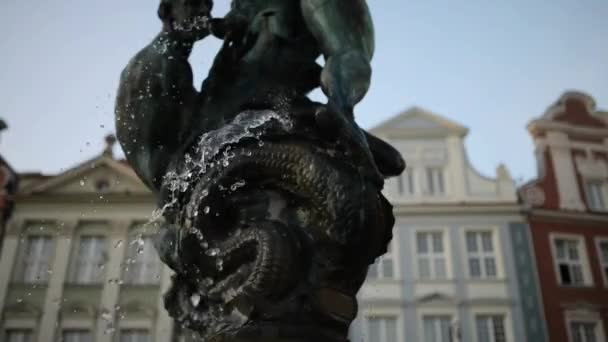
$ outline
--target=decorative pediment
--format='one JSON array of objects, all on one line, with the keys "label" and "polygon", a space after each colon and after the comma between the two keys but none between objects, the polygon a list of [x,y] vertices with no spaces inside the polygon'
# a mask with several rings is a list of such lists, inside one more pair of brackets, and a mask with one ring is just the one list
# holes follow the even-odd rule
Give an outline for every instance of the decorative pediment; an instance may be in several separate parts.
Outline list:
[{"label": "decorative pediment", "polygon": [[416,299],[416,302],[420,304],[439,304],[452,303],[454,302],[454,298],[448,295],[438,292],[434,292],[432,293],[426,294]]},{"label": "decorative pediment", "polygon": [[110,155],[101,155],[101,156],[85,162],[74,168],[55,176],[46,178],[40,182],[34,183],[20,191],[20,196],[70,194],[98,194],[102,195],[109,194],[116,194],[133,193],[146,194],[150,192],[145,185],[141,182],[133,170],[125,162],[114,160]]},{"label": "decorative pediment", "polygon": [[425,135],[438,135],[443,136],[454,135],[463,136],[467,134],[468,130],[467,128],[459,124],[434,113],[418,107],[413,107],[407,110],[372,129],[372,132],[379,135],[416,135],[420,136]]},{"label": "decorative pediment", "polygon": [[603,179],[608,177],[608,164],[603,160],[592,158],[587,157],[589,156],[577,156],[575,159],[578,170],[584,177],[589,178]]},{"label": "decorative pediment", "polygon": [[42,311],[40,308],[24,300],[13,304],[5,306],[4,311],[4,315],[12,317],[38,317],[41,315]]},{"label": "decorative pediment", "polygon": [[154,306],[138,301],[130,301],[119,309],[120,312],[131,317],[134,316],[142,316],[151,317],[156,314],[156,309]]},{"label": "decorative pediment", "polygon": [[69,317],[75,316],[80,317],[84,316],[91,317],[95,317],[97,313],[96,308],[92,305],[87,303],[81,302],[70,302],[62,305],[60,311],[62,316]]},{"label": "decorative pediment", "polygon": [[543,131],[551,130],[564,131],[571,131],[578,128],[575,135],[585,135],[590,136],[595,135],[601,138],[604,138],[608,129],[608,117],[606,112],[597,109],[595,100],[587,94],[576,91],[567,91],[559,97],[559,99],[547,109],[541,118],[532,121],[528,126],[529,131],[534,134],[538,134]]}]

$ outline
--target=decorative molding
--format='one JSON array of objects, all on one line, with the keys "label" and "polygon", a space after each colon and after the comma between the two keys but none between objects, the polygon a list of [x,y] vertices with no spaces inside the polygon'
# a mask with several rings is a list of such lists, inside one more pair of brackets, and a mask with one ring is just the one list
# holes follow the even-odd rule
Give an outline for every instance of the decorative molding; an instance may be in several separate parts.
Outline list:
[{"label": "decorative molding", "polygon": [[561,95],[559,99],[551,106],[546,110],[542,117],[546,119],[554,120],[556,116],[566,111],[565,105],[568,100],[578,100],[583,103],[587,111],[591,116],[596,110],[596,103],[594,99],[589,95],[585,93],[578,91],[567,91]]},{"label": "decorative molding", "polygon": [[41,316],[43,311],[40,307],[33,304],[25,300],[21,300],[23,301],[17,303],[6,305],[4,308],[4,317],[32,317],[37,319]]},{"label": "decorative molding", "polygon": [[[390,138],[435,137],[446,137],[452,135],[464,137],[468,134],[468,128],[425,109],[418,107],[412,107],[371,129],[370,132]],[[411,121],[412,125],[408,128],[407,121]],[[421,125],[421,122],[427,122],[427,125]]]},{"label": "decorative molding", "polygon": [[538,218],[545,219],[551,221],[558,222],[562,222],[566,220],[572,221],[578,223],[602,224],[602,227],[608,231],[608,225],[603,225],[608,223],[608,214],[595,213],[587,212],[570,212],[557,210],[539,209],[529,209],[528,215],[536,219]]},{"label": "decorative molding", "polygon": [[84,302],[75,301],[77,302],[70,302],[61,306],[60,311],[62,317],[80,317],[85,316],[89,318],[96,318],[98,314],[98,311],[95,306]]},{"label": "decorative molding", "polygon": [[603,179],[608,178],[608,165],[606,161],[590,157],[588,155],[585,157],[579,155],[575,157],[575,162],[578,170],[584,178],[599,179]]},{"label": "decorative molding", "polygon": [[546,198],[544,190],[540,186],[534,185],[532,186],[522,187],[521,194],[522,199],[524,203],[533,207],[539,207],[545,205]]}]

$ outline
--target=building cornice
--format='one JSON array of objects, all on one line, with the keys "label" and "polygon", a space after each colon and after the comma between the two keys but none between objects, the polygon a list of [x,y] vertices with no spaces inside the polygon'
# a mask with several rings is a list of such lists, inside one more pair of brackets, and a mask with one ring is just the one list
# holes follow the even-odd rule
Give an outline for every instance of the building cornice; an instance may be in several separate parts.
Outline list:
[{"label": "building cornice", "polygon": [[107,194],[93,193],[63,193],[58,193],[56,194],[24,195],[16,196],[15,200],[19,206],[31,204],[59,205],[70,204],[83,204],[87,205],[96,204],[136,203],[145,203],[143,204],[155,203],[155,197],[150,193],[111,193]]},{"label": "building cornice", "polygon": [[589,138],[605,139],[608,135],[608,129],[604,128],[583,127],[567,123],[548,120],[544,118],[533,120],[533,121],[529,123],[527,128],[531,135],[536,136],[547,131],[558,131],[566,133],[573,136],[583,136]]},{"label": "building cornice", "polygon": [[[544,209],[531,208],[527,210],[528,217],[535,219],[543,219],[549,221],[554,221],[558,222],[571,221],[575,223],[586,223],[595,224],[593,223],[603,224],[608,223],[608,214],[593,213],[587,212],[563,211]],[[608,230],[608,225],[606,227]]]},{"label": "building cornice", "polygon": [[524,207],[516,203],[493,203],[489,204],[479,203],[468,203],[459,203],[415,204],[408,205],[402,204],[394,204],[394,213],[399,216],[400,214],[409,216],[422,215],[427,215],[431,214],[436,215],[478,214],[511,214],[522,215],[524,211]]}]

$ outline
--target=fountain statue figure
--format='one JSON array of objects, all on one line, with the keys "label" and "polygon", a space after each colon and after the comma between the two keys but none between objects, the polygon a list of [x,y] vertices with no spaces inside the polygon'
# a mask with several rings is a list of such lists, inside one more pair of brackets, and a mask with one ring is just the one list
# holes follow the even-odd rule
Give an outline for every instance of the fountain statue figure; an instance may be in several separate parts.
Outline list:
[{"label": "fountain statue figure", "polygon": [[[387,249],[394,221],[392,207],[381,193],[385,178],[399,175],[406,165],[395,148],[358,127],[353,117],[354,107],[364,96],[370,84],[374,38],[372,22],[365,0],[233,0],[230,12],[223,18],[211,18],[212,0],[162,0],[157,13],[162,22],[161,32],[128,63],[121,76],[116,105],[116,133],[129,163],[157,197],[162,216],[155,244],[161,258],[175,273],[170,290],[165,295],[165,307],[178,324],[193,331],[203,341],[346,341],[349,325],[357,314],[356,294],[364,281],[368,266]],[[200,92],[195,89],[189,59],[194,43],[211,35],[224,40]],[[327,105],[312,101],[306,96],[319,86],[327,96]],[[323,68],[316,63],[320,55],[326,59]]]}]

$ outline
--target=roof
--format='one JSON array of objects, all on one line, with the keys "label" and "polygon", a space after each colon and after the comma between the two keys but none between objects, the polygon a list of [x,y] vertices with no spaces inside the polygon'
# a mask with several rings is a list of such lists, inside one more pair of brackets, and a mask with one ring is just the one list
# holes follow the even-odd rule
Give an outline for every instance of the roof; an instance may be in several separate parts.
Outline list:
[{"label": "roof", "polygon": [[370,130],[374,134],[385,136],[398,136],[402,137],[411,136],[443,136],[456,135],[462,137],[468,135],[468,129],[460,124],[430,111],[419,107],[414,106],[387,120]]}]

